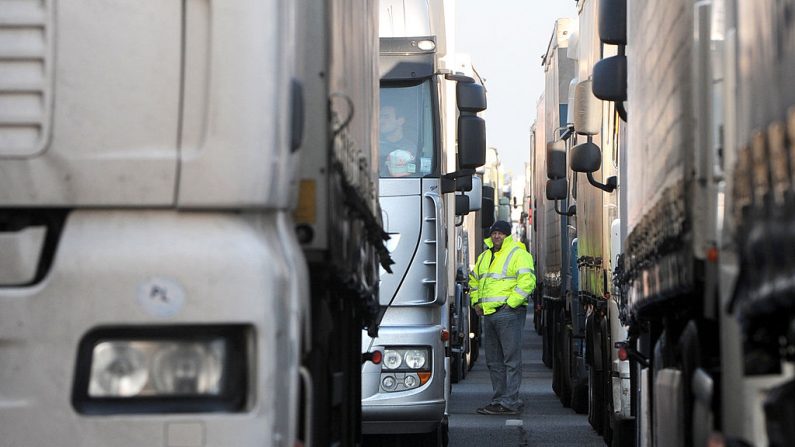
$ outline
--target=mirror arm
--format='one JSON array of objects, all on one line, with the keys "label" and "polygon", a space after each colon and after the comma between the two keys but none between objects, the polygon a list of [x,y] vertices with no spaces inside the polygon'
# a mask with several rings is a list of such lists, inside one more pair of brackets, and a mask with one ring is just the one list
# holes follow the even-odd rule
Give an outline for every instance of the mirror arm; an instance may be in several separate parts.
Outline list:
[{"label": "mirror arm", "polygon": [[569,125],[561,135],[560,139],[563,140],[568,140],[569,137],[573,134],[575,130],[573,126]]},{"label": "mirror arm", "polygon": [[464,216],[455,216],[455,226],[458,227],[463,225],[464,221]]},{"label": "mirror arm", "polygon": [[617,176],[612,176],[607,179],[607,183],[603,184],[598,182],[593,178],[593,175],[590,171],[587,176],[589,183],[595,187],[609,193],[611,193],[616,189],[617,185]]},{"label": "mirror arm", "polygon": [[576,211],[570,207],[569,211],[565,212],[563,212],[558,209],[558,205],[560,201],[556,200],[555,203],[555,209],[556,213],[562,216],[566,216],[568,217],[572,216],[576,214]]},{"label": "mirror arm", "polygon": [[476,171],[475,169],[460,169],[443,175],[442,178],[453,180],[457,178],[462,177],[469,175],[473,175],[477,172]]},{"label": "mirror arm", "polygon": [[628,113],[624,105],[624,101],[615,101],[614,103],[617,111],[621,120],[625,122],[628,122]]}]

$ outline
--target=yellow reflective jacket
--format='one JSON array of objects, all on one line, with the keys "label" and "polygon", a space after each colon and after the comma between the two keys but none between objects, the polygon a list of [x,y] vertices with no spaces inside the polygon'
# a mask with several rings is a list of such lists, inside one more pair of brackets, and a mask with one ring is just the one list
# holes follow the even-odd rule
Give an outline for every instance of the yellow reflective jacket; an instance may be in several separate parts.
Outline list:
[{"label": "yellow reflective jacket", "polygon": [[484,241],[489,248],[478,257],[474,269],[470,272],[469,282],[472,306],[481,304],[485,315],[493,313],[504,304],[508,304],[512,308],[527,304],[536,282],[533,259],[521,242],[514,241],[511,235],[504,239],[500,250],[493,254],[491,249],[494,245],[489,237]]}]

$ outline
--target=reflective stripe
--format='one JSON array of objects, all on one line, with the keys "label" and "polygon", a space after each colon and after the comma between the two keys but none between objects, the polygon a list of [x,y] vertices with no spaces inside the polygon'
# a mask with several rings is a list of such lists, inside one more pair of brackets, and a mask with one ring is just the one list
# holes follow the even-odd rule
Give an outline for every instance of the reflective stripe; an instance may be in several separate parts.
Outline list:
[{"label": "reflective stripe", "polygon": [[514,290],[514,292],[526,299],[530,296],[530,293],[526,292],[522,289],[518,287],[517,286]]},{"label": "reflective stripe", "polygon": [[517,270],[517,274],[531,273],[531,274],[535,275],[535,273],[534,269],[530,268],[522,268]]},{"label": "reflective stripe", "polygon": [[507,277],[509,265],[511,260],[515,253],[519,250],[519,249],[518,245],[512,248],[512,249],[509,253],[505,262],[503,266],[503,270],[502,273],[504,277]]},{"label": "reflective stripe", "polygon": [[476,287],[470,287],[470,291],[476,291],[479,289]]},{"label": "reflective stripe", "polygon": [[516,276],[507,276],[503,274],[497,273],[485,273],[481,276],[484,278],[489,278],[501,280],[502,279],[516,279]]},{"label": "reflective stripe", "polygon": [[478,299],[477,304],[494,302],[498,303],[502,303],[507,302],[507,297],[503,296],[498,296],[500,297],[490,297],[482,298]]}]

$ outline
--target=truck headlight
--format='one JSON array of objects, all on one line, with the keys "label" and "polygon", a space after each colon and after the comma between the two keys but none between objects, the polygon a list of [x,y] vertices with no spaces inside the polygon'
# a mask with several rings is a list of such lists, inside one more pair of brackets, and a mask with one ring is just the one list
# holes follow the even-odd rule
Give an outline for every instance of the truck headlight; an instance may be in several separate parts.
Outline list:
[{"label": "truck headlight", "polygon": [[164,341],[106,341],[98,343],[93,350],[91,372],[89,382],[89,397],[129,397],[133,396],[218,394],[220,392],[224,361],[226,354],[226,345],[221,338],[202,342]]},{"label": "truck headlight", "polygon": [[388,369],[396,369],[401,366],[402,362],[402,356],[400,352],[393,350],[385,350],[385,353],[383,362],[384,366]]},{"label": "truck headlight", "polygon": [[413,350],[408,350],[405,354],[404,359],[407,366],[412,369],[418,369],[422,368],[425,364],[427,360],[427,352],[424,350],[411,349]]},{"label": "truck headlight", "polygon": [[73,404],[79,412],[94,414],[225,411],[240,411],[245,403],[247,392],[247,364],[246,333],[251,330],[245,326],[177,326],[173,327],[107,328],[92,331],[80,342],[73,392]]}]

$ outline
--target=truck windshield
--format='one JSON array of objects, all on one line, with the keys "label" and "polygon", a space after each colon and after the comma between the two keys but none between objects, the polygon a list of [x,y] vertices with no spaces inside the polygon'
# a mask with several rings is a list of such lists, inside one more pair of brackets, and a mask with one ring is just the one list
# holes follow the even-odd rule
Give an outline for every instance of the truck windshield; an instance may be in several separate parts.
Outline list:
[{"label": "truck windshield", "polygon": [[380,129],[379,170],[381,178],[422,177],[434,171],[436,164],[434,141],[431,84],[430,79],[419,83],[411,83],[381,84],[380,93]]}]

